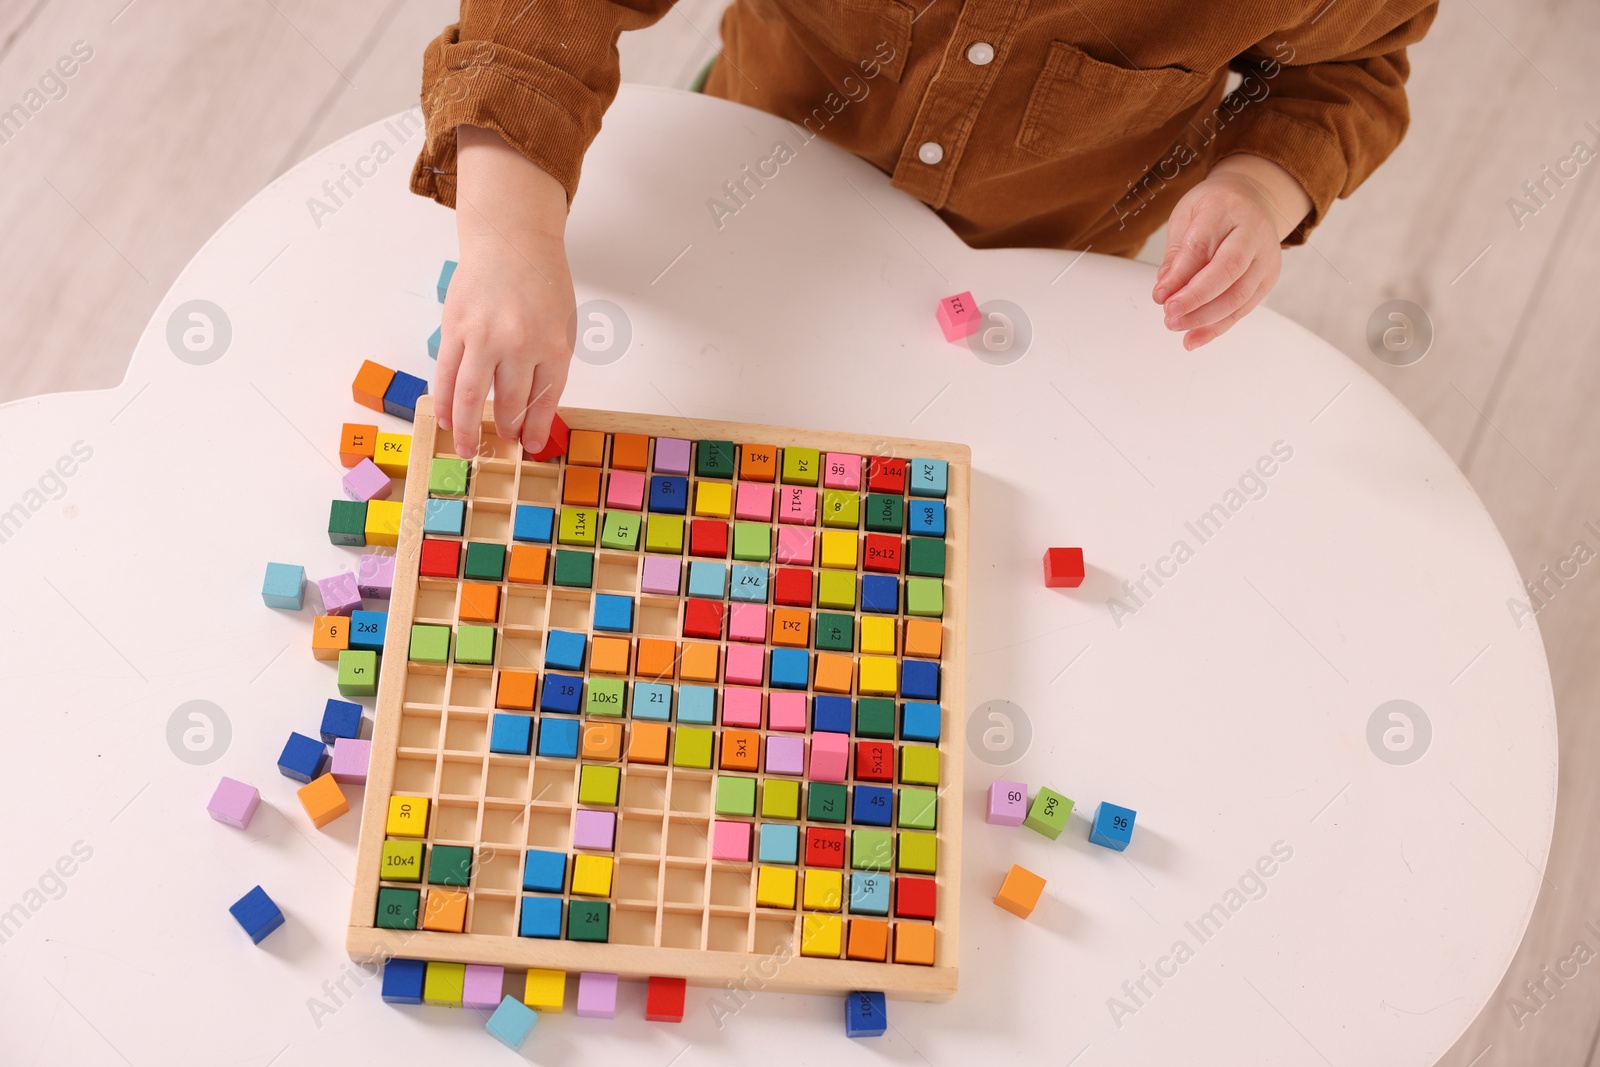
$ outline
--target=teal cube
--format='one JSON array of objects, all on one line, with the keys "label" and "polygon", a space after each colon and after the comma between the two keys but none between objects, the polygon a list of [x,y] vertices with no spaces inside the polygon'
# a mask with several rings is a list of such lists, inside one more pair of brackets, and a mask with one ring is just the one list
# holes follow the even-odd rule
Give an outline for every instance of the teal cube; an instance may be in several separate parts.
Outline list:
[{"label": "teal cube", "polygon": [[304,570],[303,566],[268,562],[262,588],[263,601],[266,606],[285,610],[300,611],[303,607],[304,581]]}]

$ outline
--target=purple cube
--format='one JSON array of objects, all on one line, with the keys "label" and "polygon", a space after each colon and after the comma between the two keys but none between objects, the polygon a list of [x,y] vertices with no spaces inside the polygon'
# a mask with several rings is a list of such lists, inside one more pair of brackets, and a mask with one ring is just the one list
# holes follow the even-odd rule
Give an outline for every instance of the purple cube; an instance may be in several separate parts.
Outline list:
[{"label": "purple cube", "polygon": [[355,576],[347,571],[318,580],[317,585],[323,606],[322,615],[347,617],[362,607],[361,595]]},{"label": "purple cube", "polygon": [[988,808],[986,820],[991,825],[1019,826],[1024,823],[1027,812],[1027,798],[1028,792],[1026,784],[1012,781],[995,780],[990,787]]},{"label": "purple cube", "polygon": [[501,999],[504,982],[504,967],[498,966],[468,964],[465,968],[462,1007],[468,1009],[491,1010],[498,1007]]},{"label": "purple cube", "polygon": [[363,554],[360,559],[357,577],[358,591],[362,597],[374,599],[389,599],[392,593],[395,565],[395,556]]},{"label": "purple cube", "polygon": [[656,438],[655,469],[657,473],[665,474],[688,475],[690,466],[690,442],[684,439],[666,438]]},{"label": "purple cube", "polygon": [[257,788],[231,778],[222,777],[208,805],[208,811],[213,819],[242,830],[247,828],[261,800]]},{"label": "purple cube", "polygon": [[645,557],[641,589],[646,593],[673,596],[680,595],[682,566],[681,559],[674,557],[649,555]]},{"label": "purple cube", "polygon": [[343,479],[343,489],[346,496],[353,500],[365,502],[375,499],[387,500],[391,493],[392,485],[389,475],[384,472],[369,458],[364,458],[358,464],[347,472]]},{"label": "purple cube", "polygon": [[804,736],[783,736],[769,735],[766,741],[766,774],[802,775],[804,764]]},{"label": "purple cube", "polygon": [[330,773],[337,782],[362,784],[366,782],[370,760],[371,744],[369,740],[340,737],[334,740]]},{"label": "purple cube", "polygon": [[613,849],[616,820],[616,813],[583,809],[579,809],[575,814],[573,838],[574,847],[578,849],[609,851]]},{"label": "purple cube", "polygon": [[579,1017],[611,1019],[615,1017],[618,986],[618,978],[616,974],[589,972],[581,972],[578,987],[576,1013]]}]

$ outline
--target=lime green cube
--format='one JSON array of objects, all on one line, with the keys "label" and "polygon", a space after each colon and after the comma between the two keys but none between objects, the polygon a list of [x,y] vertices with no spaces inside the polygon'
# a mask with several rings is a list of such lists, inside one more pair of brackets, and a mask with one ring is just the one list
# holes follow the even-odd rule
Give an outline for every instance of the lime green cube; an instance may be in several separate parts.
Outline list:
[{"label": "lime green cube", "polygon": [[755,813],[756,795],[756,779],[741,776],[719,775],[716,780],[715,812],[720,815],[753,817]]},{"label": "lime green cube", "polygon": [[586,703],[586,713],[591,716],[606,717],[621,717],[624,711],[626,692],[626,681],[614,678],[590,677],[588,684]]},{"label": "lime green cube", "polygon": [[491,665],[494,659],[495,630],[494,626],[467,624],[458,625],[456,639],[455,662],[464,664]]},{"label": "lime green cube", "polygon": [[1067,823],[1074,805],[1072,800],[1047,787],[1042,787],[1029,808],[1024,825],[1053,840],[1058,839]]},{"label": "lime green cube", "polygon": [[898,809],[897,825],[903,829],[936,830],[937,792],[933,790],[914,788],[903,788],[898,791]]},{"label": "lime green cube", "polygon": [[593,509],[568,507],[561,510],[559,521],[558,544],[586,547],[594,547],[598,536],[600,527],[599,512]]},{"label": "lime green cube", "polygon": [[860,526],[860,497],[857,493],[838,490],[825,490],[823,494],[821,519],[824,527],[856,529]]},{"label": "lime green cube", "polygon": [[855,571],[825,570],[818,572],[818,606],[825,608],[852,610],[856,607],[856,575]]},{"label": "lime green cube", "polygon": [[377,653],[369,650],[347,650],[339,652],[337,685],[340,693],[346,696],[372,696],[376,694],[378,674]]},{"label": "lime green cube", "polygon": [[436,497],[460,497],[466,494],[471,463],[466,459],[439,457],[432,460],[429,483],[429,495]]},{"label": "lime green cube", "polygon": [[591,588],[593,583],[593,570],[594,558],[593,553],[574,549],[558,549],[555,553],[555,558],[552,581],[554,585],[583,588]]},{"label": "lime green cube", "polygon": [[792,447],[783,449],[783,460],[782,479],[783,483],[811,486],[818,484],[821,467],[820,453],[817,449],[797,448]]},{"label": "lime green cube", "polygon": [[693,727],[680,726],[676,729],[673,762],[675,766],[705,769],[711,768],[715,730]]},{"label": "lime green cube", "polygon": [[585,763],[581,769],[578,799],[581,804],[615,806],[618,801],[620,778],[620,771],[619,767]]},{"label": "lime green cube", "polygon": [[905,784],[926,785],[938,786],[939,782],[940,762],[940,754],[938,748],[926,746],[905,745],[900,748],[900,781]]},{"label": "lime green cube", "polygon": [[912,832],[906,831],[898,834],[898,870],[902,872],[932,874],[936,873],[937,856],[937,835],[930,833]]},{"label": "lime green cube", "polygon": [[418,841],[385,840],[381,855],[380,878],[385,881],[408,882],[420,882],[424,855],[424,842]]},{"label": "lime green cube", "polygon": [[647,518],[645,534],[645,547],[647,551],[674,554],[681,554],[684,546],[684,520],[682,516],[659,514],[652,514]]},{"label": "lime green cube", "polygon": [[770,559],[772,550],[772,539],[771,528],[768,524],[741,522],[734,524],[733,535],[733,558],[737,560],[765,562]]},{"label": "lime green cube", "polygon": [[854,616],[830,613],[819,613],[816,617],[815,648],[821,651],[833,651],[850,652],[854,651]]},{"label": "lime green cube", "polygon": [[942,616],[944,604],[943,583],[940,579],[921,577],[911,577],[906,579],[905,606],[907,615],[938,617]]},{"label": "lime green cube", "polygon": [[608,549],[637,550],[640,538],[642,522],[641,516],[628,512],[612,511],[606,513],[600,540],[601,546]]},{"label": "lime green cube", "polygon": [[408,653],[410,661],[442,664],[448,661],[451,638],[451,631],[449,627],[433,625],[413,624]]},{"label": "lime green cube", "polygon": [[762,784],[761,818],[795,820],[799,819],[800,783],[794,780],[766,778]]},{"label": "lime green cube", "polygon": [[886,871],[890,869],[893,859],[893,834],[888,831],[858,829],[851,832],[851,867],[856,870]]}]

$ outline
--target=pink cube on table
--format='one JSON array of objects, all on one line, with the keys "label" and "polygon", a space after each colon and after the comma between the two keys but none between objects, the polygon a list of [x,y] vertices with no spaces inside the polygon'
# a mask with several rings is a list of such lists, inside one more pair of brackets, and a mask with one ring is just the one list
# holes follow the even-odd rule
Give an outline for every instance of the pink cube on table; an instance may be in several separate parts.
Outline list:
[{"label": "pink cube on table", "polygon": [[813,780],[828,782],[841,782],[846,779],[848,767],[849,735],[824,732],[812,734],[810,765],[810,776]]},{"label": "pink cube on table", "polygon": [[247,828],[259,805],[260,797],[257,788],[228,777],[222,777],[212,796],[207,809],[213,819],[242,830]]},{"label": "pink cube on table", "polygon": [[641,587],[644,593],[673,596],[679,595],[681,589],[682,561],[674,557],[646,555],[644,562]]},{"label": "pink cube on table", "polygon": [[982,321],[982,315],[970,291],[940,300],[937,313],[937,319],[947,340],[951,342],[959,341],[977,331]]},{"label": "pink cube on table", "polygon": [[768,725],[769,729],[803,733],[806,729],[806,697],[804,693],[774,691],[769,694],[768,703]]},{"label": "pink cube on table", "polygon": [[802,775],[804,768],[804,738],[800,736],[767,736],[766,741],[766,758],[765,769],[767,774]]},{"label": "pink cube on table", "polygon": [[316,583],[324,607],[320,614],[332,616],[348,616],[362,607],[361,595],[355,576],[346,571],[320,580]]},{"label": "pink cube on table", "polygon": [[363,554],[360,559],[357,575],[358,591],[362,597],[374,599],[390,599],[392,592],[396,557],[376,554]]},{"label": "pink cube on table", "polygon": [[823,484],[826,489],[859,490],[861,474],[861,457],[855,454],[837,453],[826,453],[823,465]]},{"label": "pink cube on table", "polygon": [[666,438],[657,438],[655,448],[655,471],[664,474],[688,475],[690,466],[690,442],[684,439]]},{"label": "pink cube on table", "polygon": [[576,1004],[576,1013],[579,1017],[609,1019],[615,1016],[619,977],[615,974],[592,972],[580,972]]},{"label": "pink cube on table", "polygon": [[465,1009],[493,1010],[500,1005],[504,982],[504,968],[500,966],[469,964],[465,966],[462,1005]]},{"label": "pink cube on table", "polygon": [[751,825],[747,823],[718,820],[712,820],[712,859],[740,862],[748,862],[750,858]]},{"label": "pink cube on table", "polygon": [[343,490],[347,497],[353,500],[365,502],[375,499],[385,500],[389,498],[392,486],[390,476],[377,467],[371,459],[363,458],[358,464],[347,472],[343,479]]},{"label": "pink cube on table", "polygon": [[371,742],[367,740],[340,737],[334,739],[333,754],[329,772],[337,782],[346,783],[365,784],[370,763]]},{"label": "pink cube on table", "polygon": [[1028,792],[1026,784],[1012,781],[996,780],[991,784],[986,820],[989,824],[1011,826],[1023,825],[1026,817]]},{"label": "pink cube on table", "polygon": [[590,850],[611,851],[614,845],[616,821],[616,816],[614,812],[580,809],[575,812],[573,839],[574,848]]},{"label": "pink cube on table", "polygon": [[738,485],[734,510],[736,519],[753,521],[770,522],[772,518],[773,498],[774,487],[770,484],[751,482],[740,482]]},{"label": "pink cube on table", "polygon": [[808,487],[786,485],[781,487],[778,505],[778,521],[783,524],[800,525],[814,525],[816,517],[816,490]]},{"label": "pink cube on table", "polygon": [[767,610],[764,604],[746,603],[732,603],[730,610],[730,617],[728,633],[730,640],[762,643],[766,641],[767,631]]},{"label": "pink cube on table", "polygon": [[780,564],[796,564],[804,566],[812,566],[815,562],[815,535],[812,529],[779,527],[775,560]]},{"label": "pink cube on table", "polygon": [[765,663],[764,648],[751,645],[729,645],[726,652],[725,669],[725,681],[730,684],[759,686],[763,682]]},{"label": "pink cube on table", "polygon": [[606,506],[608,508],[636,511],[642,510],[645,487],[645,476],[639,472],[613,470],[609,476]]},{"label": "pink cube on table", "polygon": [[759,729],[761,725],[761,690],[752,688],[728,687],[724,691],[722,718],[722,725],[726,726]]}]

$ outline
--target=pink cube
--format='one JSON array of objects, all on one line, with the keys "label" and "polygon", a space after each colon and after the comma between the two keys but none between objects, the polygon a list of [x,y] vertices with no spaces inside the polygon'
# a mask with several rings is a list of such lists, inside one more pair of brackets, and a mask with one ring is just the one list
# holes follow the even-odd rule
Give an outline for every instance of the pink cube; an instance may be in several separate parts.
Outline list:
[{"label": "pink cube", "polygon": [[747,823],[718,820],[712,820],[712,859],[739,862],[748,862],[750,858],[751,825]]},{"label": "pink cube", "polygon": [[614,1019],[617,1013],[617,976],[613,974],[601,974],[595,971],[585,971],[578,975],[578,1017],[582,1019]]},{"label": "pink cube", "polygon": [[937,319],[947,340],[951,342],[959,341],[977,331],[982,321],[982,316],[975,300],[969,291],[942,299],[938,304]]},{"label": "pink cube", "polygon": [[813,780],[828,782],[843,782],[847,776],[849,735],[824,732],[812,734],[810,765],[810,776]]},{"label": "pink cube", "polygon": [[336,782],[362,784],[366,782],[370,762],[371,742],[367,740],[340,737],[334,739],[333,754],[329,770]]},{"label": "pink cube", "polygon": [[609,477],[606,505],[609,508],[636,511],[642,510],[645,487],[645,476],[639,472],[613,470]]},{"label": "pink cube", "polygon": [[782,691],[774,691],[769,694],[768,703],[768,724],[770,729],[802,733],[806,730],[806,696],[802,693]]},{"label": "pink cube", "polygon": [[574,848],[590,850],[612,851],[615,838],[616,816],[615,812],[580,809],[575,812],[573,838]]},{"label": "pink cube", "polygon": [[750,482],[742,482],[738,484],[735,505],[735,519],[768,522],[772,521],[773,499],[774,487],[770,484]]},{"label": "pink cube", "polygon": [[504,983],[504,967],[498,966],[468,964],[465,968],[462,1004],[463,1008],[493,1011],[500,1005]]},{"label": "pink cube", "polygon": [[860,490],[862,457],[851,453],[826,453],[823,466],[823,484],[826,489]]},{"label": "pink cube", "polygon": [[679,595],[681,588],[682,561],[674,557],[647,555],[644,560],[641,588],[646,593],[671,596]]},{"label": "pink cube", "polygon": [[812,529],[779,527],[775,560],[780,564],[796,564],[804,566],[812,566],[815,562],[815,533]]},{"label": "pink cube", "polygon": [[1026,819],[1028,790],[1026,784],[1012,781],[998,780],[991,783],[986,820],[991,825],[1020,826]]},{"label": "pink cube", "polygon": [[764,648],[757,646],[740,644],[727,646],[725,665],[725,681],[731,684],[760,686],[763,682],[765,662]]},{"label": "pink cube", "polygon": [[317,585],[324,609],[319,614],[333,616],[348,616],[362,607],[361,596],[356,577],[347,571],[319,580]]},{"label": "pink cube", "polygon": [[722,725],[735,727],[759,729],[761,725],[761,693],[760,689],[729,687],[724,690]]},{"label": "pink cube", "polygon": [[690,442],[684,439],[664,438],[657,438],[655,449],[655,471],[664,474],[688,475],[690,462]]},{"label": "pink cube", "polygon": [[730,617],[728,633],[730,640],[762,643],[766,641],[767,631],[767,610],[764,604],[746,603],[732,603],[730,610]]},{"label": "pink cube", "polygon": [[781,489],[778,510],[778,521],[783,524],[800,525],[815,525],[816,515],[816,490],[808,487],[784,485]]},{"label": "pink cube", "polygon": [[260,797],[258,790],[254,787],[228,777],[222,777],[212,796],[207,809],[213,819],[239,829],[247,829],[259,805]]},{"label": "pink cube", "polygon": [[360,558],[357,576],[358,592],[363,598],[380,599],[389,599],[392,593],[395,565],[395,556],[372,554],[363,554]]},{"label": "pink cube", "polygon": [[799,736],[767,736],[766,741],[766,774],[801,775],[804,769],[804,738]]},{"label": "pink cube", "polygon": [[365,502],[375,499],[385,500],[389,498],[392,487],[390,476],[383,472],[370,458],[363,458],[358,464],[347,472],[343,479],[343,490],[347,497],[353,500]]}]

